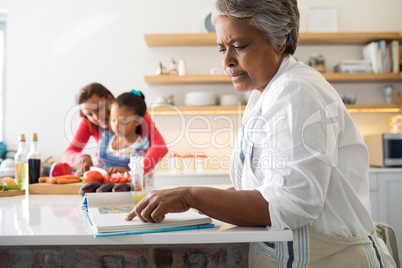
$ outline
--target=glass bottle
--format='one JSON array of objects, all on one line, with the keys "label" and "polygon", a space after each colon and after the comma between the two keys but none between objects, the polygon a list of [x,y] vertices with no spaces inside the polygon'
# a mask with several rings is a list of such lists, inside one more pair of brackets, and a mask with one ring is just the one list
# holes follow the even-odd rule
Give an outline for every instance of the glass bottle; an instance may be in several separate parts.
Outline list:
[{"label": "glass bottle", "polygon": [[323,55],[322,54],[318,55],[318,56],[316,60],[316,65],[315,69],[320,72],[323,73],[325,73],[326,69],[325,64],[325,59]]},{"label": "glass bottle", "polygon": [[135,204],[137,204],[145,197],[147,193],[144,189],[144,158],[140,156],[131,156],[129,165],[130,169],[129,173],[131,181],[133,194],[135,202]]},{"label": "glass bottle", "polygon": [[129,165],[130,169],[130,171],[129,172],[133,191],[142,191],[144,187],[143,182],[143,166],[144,168],[143,161],[143,157],[135,156],[131,156]]},{"label": "glass bottle", "polygon": [[40,176],[41,168],[41,156],[39,152],[38,145],[38,138],[36,133],[33,133],[31,144],[30,151],[28,155],[28,162],[29,184],[38,183],[38,180]]},{"label": "glass bottle", "polygon": [[19,145],[17,153],[15,155],[15,163],[16,167],[15,172],[15,176],[17,183],[18,184],[22,186],[21,189],[25,189],[27,188],[28,180],[28,162],[26,148],[26,144],[25,135],[21,134],[19,138]]}]

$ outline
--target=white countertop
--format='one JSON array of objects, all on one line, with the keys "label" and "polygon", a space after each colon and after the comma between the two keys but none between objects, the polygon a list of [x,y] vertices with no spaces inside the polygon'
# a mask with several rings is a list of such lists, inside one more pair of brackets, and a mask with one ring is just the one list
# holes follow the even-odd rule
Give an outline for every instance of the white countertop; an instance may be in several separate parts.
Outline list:
[{"label": "white countertop", "polygon": [[[231,185],[231,181],[228,172],[220,171],[222,172],[216,172],[208,171],[210,172],[198,173],[176,173],[160,172],[155,173],[154,182],[155,187],[187,186],[206,185],[215,187],[218,185]],[[391,173],[402,172],[402,167],[369,167],[369,174],[378,173]]]},{"label": "white countertop", "polygon": [[391,173],[402,172],[402,168],[400,167],[370,167],[369,172],[370,173]]},{"label": "white countertop", "polygon": [[230,176],[228,172],[220,171],[222,172],[217,172],[207,171],[209,172],[199,173],[193,172],[181,173],[156,172],[154,176],[154,184],[156,187],[163,186],[177,186],[182,185],[180,186],[188,185],[186,186],[203,185],[214,185],[231,184]]},{"label": "white countertop", "polygon": [[215,227],[206,229],[135,235],[125,235],[95,238],[87,226],[80,207],[82,197],[78,195],[25,195],[21,196],[0,197],[0,246],[43,245],[99,245],[154,244],[197,244],[220,243],[234,243],[272,241],[292,241],[292,231],[268,231],[263,227],[239,227],[214,220]]}]

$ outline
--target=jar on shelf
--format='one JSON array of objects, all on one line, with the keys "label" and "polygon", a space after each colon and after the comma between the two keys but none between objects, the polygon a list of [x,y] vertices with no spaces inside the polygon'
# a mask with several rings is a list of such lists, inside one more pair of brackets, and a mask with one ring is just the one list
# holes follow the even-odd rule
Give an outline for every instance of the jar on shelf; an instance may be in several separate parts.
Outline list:
[{"label": "jar on shelf", "polygon": [[195,154],[195,172],[198,173],[203,173],[208,170],[207,156],[204,154]]},{"label": "jar on shelf", "polygon": [[308,65],[312,67],[318,71],[322,73],[323,73],[326,71],[325,64],[325,59],[323,55],[322,54],[316,55],[318,54],[313,54],[309,57],[308,64]]},{"label": "jar on shelf", "polygon": [[182,171],[182,159],[181,155],[178,154],[174,152],[171,152],[170,157],[170,162],[169,171],[172,173],[181,173]]},{"label": "jar on shelf", "polygon": [[389,123],[389,132],[394,134],[398,134],[402,133],[402,115],[398,115],[391,117]]},{"label": "jar on shelf", "polygon": [[189,153],[182,155],[182,165],[183,163],[182,169],[182,173],[191,173],[195,171],[194,156],[193,154]]}]

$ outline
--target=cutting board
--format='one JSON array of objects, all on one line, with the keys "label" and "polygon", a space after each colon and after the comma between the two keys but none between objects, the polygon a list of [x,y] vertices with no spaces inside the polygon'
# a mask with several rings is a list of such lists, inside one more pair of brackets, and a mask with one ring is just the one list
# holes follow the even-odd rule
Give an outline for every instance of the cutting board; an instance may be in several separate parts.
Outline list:
[{"label": "cutting board", "polygon": [[25,194],[25,190],[11,190],[7,191],[0,191],[0,197],[13,196],[19,195],[23,195]]},{"label": "cutting board", "polygon": [[77,182],[79,183],[61,184],[54,184],[42,183],[30,184],[29,187],[29,194],[77,194],[78,196],[80,188],[85,184],[81,182]]}]

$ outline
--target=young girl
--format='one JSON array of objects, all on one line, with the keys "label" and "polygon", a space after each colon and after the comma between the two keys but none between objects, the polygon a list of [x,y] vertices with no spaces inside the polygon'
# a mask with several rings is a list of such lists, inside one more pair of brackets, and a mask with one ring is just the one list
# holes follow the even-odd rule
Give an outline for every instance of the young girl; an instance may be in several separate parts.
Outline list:
[{"label": "young girl", "polygon": [[[120,172],[122,173],[129,170],[128,164],[129,164],[131,155],[145,156],[147,154],[149,147],[149,141],[147,136],[141,136],[141,129],[145,123],[144,118],[147,108],[144,100],[144,96],[140,91],[132,90],[132,91],[124,93],[117,97],[111,106],[110,117],[110,127],[112,132],[105,130],[100,141],[98,156],[99,158],[99,166],[105,169],[110,173]],[[152,169],[146,173],[152,174]]]},{"label": "young girl", "polygon": [[[101,84],[97,83],[91,83],[81,89],[78,93],[76,101],[80,108],[81,121],[73,139],[63,155],[63,161],[77,168],[77,173],[86,172],[93,163],[91,156],[83,152],[83,150],[90,140],[91,136],[98,143],[104,131],[110,128],[110,107],[115,99],[112,93],[105,87]],[[168,151],[165,142],[148,113],[143,117],[144,121],[141,128],[141,136],[147,136],[150,144],[149,150],[144,159],[144,173],[149,173]]]}]

